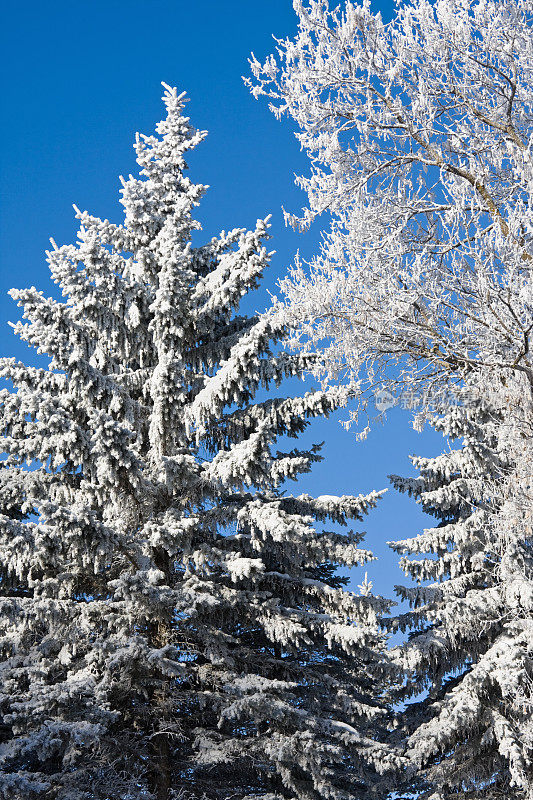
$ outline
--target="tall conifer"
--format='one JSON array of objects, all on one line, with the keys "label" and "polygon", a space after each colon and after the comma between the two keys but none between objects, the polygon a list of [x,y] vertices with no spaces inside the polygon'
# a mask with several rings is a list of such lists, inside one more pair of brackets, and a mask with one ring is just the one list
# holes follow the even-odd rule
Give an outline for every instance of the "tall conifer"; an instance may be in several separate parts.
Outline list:
[{"label": "tall conifer", "polygon": [[256,397],[257,391],[302,373],[309,360],[276,347],[287,332],[266,317],[248,318],[235,313],[241,297],[256,285],[270,257],[264,246],[269,221],[259,221],[253,231],[236,229],[195,247],[190,237],[199,227],[192,214],[206,188],[186,178],[185,154],[204,138],[182,114],[184,96],[165,86],[166,115],[153,136],[138,136],[135,147],[142,174],[122,182],[125,223],[117,225],[77,211],[81,225],[77,245],[55,247],[48,255],[52,276],[65,295],[61,303],[33,289],[12,291],[27,321],[14,326],[21,338],[52,360],[45,370],[4,359],[1,373],[16,389],[2,392],[0,415],[6,460],[2,472],[3,497],[0,521],[1,694],[0,797],[4,800],[125,800],[186,798],[343,799],[371,797],[377,776],[397,759],[380,741],[385,726],[383,638],[377,621],[387,603],[364,590],[359,596],[345,590],[335,567],[361,564],[369,558],[358,533],[321,531],[320,522],[360,520],[379,496],[289,496],[281,489],[283,482],[307,471],[319,457],[317,449],[279,451],[274,444],[280,436],[296,437],[314,416],[330,413],[340,398],[314,390],[300,397]]},{"label": "tall conifer", "polygon": [[412,458],[420,476],[411,479],[390,476],[396,488],[415,497],[425,512],[435,517],[438,524],[413,538],[391,544],[402,555],[401,566],[417,585],[396,588],[402,598],[408,600],[413,609],[396,620],[402,629],[410,631],[409,640],[397,650],[406,672],[406,685],[400,696],[404,700],[424,692],[424,699],[407,706],[405,714],[409,752],[417,767],[417,781],[425,780],[426,792],[419,796],[445,800],[473,798],[529,798],[533,796],[533,742],[531,722],[533,711],[533,582],[531,540],[516,517],[511,525],[508,512],[507,487],[513,504],[516,497],[516,469],[505,442],[503,416],[479,396],[474,404],[453,407],[433,420],[434,427],[456,444],[454,448],[434,458]]}]

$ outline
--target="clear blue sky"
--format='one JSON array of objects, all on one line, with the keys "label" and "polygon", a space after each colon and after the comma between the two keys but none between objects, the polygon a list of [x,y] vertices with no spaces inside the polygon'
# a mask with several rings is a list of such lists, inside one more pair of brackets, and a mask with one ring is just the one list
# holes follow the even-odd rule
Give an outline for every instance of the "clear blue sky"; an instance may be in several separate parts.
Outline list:
[{"label": "clear blue sky", "polygon": [[[298,211],[306,200],[293,183],[293,175],[308,169],[289,122],[277,123],[264,101],[254,101],[240,79],[248,70],[247,58],[252,50],[260,59],[272,51],[272,35],[283,38],[296,32],[296,18],[290,0],[191,0],[92,0],[86,3],[59,0],[17,3],[12,0],[4,6],[2,46],[3,60],[1,95],[4,121],[1,132],[0,286],[0,353],[36,363],[36,357],[15,339],[5,321],[18,318],[17,309],[6,294],[8,288],[34,285],[50,294],[54,293],[44,256],[51,235],[60,244],[73,242],[77,229],[71,203],[101,217],[121,221],[122,208],[118,203],[119,175],[136,171],[132,146],[135,131],[150,133],[162,115],[161,80],[186,91],[191,99],[187,111],[196,127],[209,130],[209,137],[190,158],[191,179],[211,185],[197,213],[207,237],[236,226],[252,226],[257,218],[272,212],[272,246],[277,252],[263,288],[247,309],[262,308],[299,247],[304,257],[312,255],[319,237],[320,223],[308,234],[298,234],[284,227],[281,206]],[[337,419],[316,422],[306,440],[326,441],[324,462],[301,480],[298,490],[318,494],[358,493],[386,487],[388,473],[413,474],[407,454],[436,455],[445,443],[431,430],[420,435],[411,430],[408,412],[393,408],[385,425],[378,426],[363,444],[342,429]],[[378,509],[366,519],[367,544],[381,559],[367,570],[377,590],[386,595],[403,578],[385,541],[414,535],[429,521],[411,501],[390,490]],[[390,0],[380,0],[374,4],[387,19],[393,11]]]}]

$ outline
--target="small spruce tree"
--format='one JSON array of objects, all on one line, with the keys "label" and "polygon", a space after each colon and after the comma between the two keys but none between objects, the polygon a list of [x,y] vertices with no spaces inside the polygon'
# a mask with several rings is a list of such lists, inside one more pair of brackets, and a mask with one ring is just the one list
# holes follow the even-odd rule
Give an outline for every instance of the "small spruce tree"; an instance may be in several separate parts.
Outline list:
[{"label": "small spruce tree", "polygon": [[411,631],[408,640],[396,653],[406,672],[406,684],[399,694],[403,701],[423,692],[423,699],[407,705],[405,716],[408,750],[417,767],[418,796],[444,800],[533,798],[533,740],[530,721],[533,713],[533,584],[531,534],[523,538],[522,527],[509,525],[504,487],[515,480],[514,466],[502,441],[503,416],[479,396],[472,405],[452,407],[433,420],[433,426],[458,445],[435,458],[411,458],[420,475],[415,478],[390,477],[396,488],[416,498],[424,511],[438,519],[436,526],[411,539],[390,544],[402,557],[400,565],[417,584],[396,589],[413,609],[395,620],[402,629]]},{"label": "small spruce tree", "polygon": [[276,345],[287,334],[268,317],[242,317],[235,312],[242,296],[256,285],[270,257],[264,246],[269,221],[259,221],[254,231],[234,230],[194,247],[190,236],[200,227],[191,214],[206,189],[185,176],[185,154],[204,138],[182,114],[184,96],[165,86],[166,115],[153,136],[138,136],[135,147],[142,173],[123,182],[124,224],[119,225],[76,211],[81,224],[77,245],[54,247],[49,256],[50,269],[66,300],[47,299],[34,288],[12,292],[28,320],[14,325],[22,339],[52,359],[45,370],[4,359],[1,373],[15,387],[1,393],[2,433],[6,458],[2,471],[0,708],[2,712],[0,797],[4,800],[168,800],[172,798],[342,800],[375,796],[378,774],[399,762],[394,751],[383,744],[387,713],[382,694],[388,673],[378,619],[388,603],[364,590],[358,596],[346,590],[335,569],[365,563],[371,553],[359,548],[361,533],[321,531],[322,521],[360,520],[379,496],[287,496],[280,485],[306,471],[319,457],[317,449],[281,451],[274,448],[278,436],[296,437],[315,416],[330,413],[340,396],[313,390],[300,397],[256,399],[257,391],[303,373],[310,357],[286,352]]}]

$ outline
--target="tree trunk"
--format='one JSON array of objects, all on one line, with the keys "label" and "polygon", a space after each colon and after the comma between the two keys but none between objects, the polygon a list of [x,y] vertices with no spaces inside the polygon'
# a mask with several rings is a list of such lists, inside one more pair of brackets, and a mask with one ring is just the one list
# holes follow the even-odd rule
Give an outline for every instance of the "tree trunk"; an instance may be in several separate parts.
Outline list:
[{"label": "tree trunk", "polygon": [[[156,800],[169,800],[172,783],[171,756],[171,745],[168,730],[168,706],[169,684],[168,679],[161,679],[161,685],[154,690],[152,696],[152,719],[159,729],[152,734],[152,750],[151,789]],[[157,648],[163,647],[170,642],[171,634],[171,627],[169,623],[160,620],[151,624],[151,638],[153,645]],[[162,561],[169,562],[168,557]],[[164,566],[168,567],[168,563],[164,563]]]},{"label": "tree trunk", "polygon": [[154,736],[153,741],[152,788],[156,800],[170,800],[171,778],[170,747],[168,734],[162,732]]}]

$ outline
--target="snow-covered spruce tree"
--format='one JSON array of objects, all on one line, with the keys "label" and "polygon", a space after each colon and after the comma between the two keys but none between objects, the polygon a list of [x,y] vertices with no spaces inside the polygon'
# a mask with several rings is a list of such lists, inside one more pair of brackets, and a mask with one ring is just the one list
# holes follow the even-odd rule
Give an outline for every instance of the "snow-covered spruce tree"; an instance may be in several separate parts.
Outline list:
[{"label": "snow-covered spruce tree", "polygon": [[279,452],[274,445],[280,434],[296,438],[312,417],[332,411],[340,396],[312,390],[301,397],[254,399],[258,390],[305,371],[307,356],[287,354],[275,346],[286,334],[269,319],[237,316],[239,298],[255,286],[270,257],[263,244],[268,225],[262,220],[251,233],[238,228],[196,248],[190,235],[200,227],[191,214],[206,189],[185,177],[185,154],[205,137],[182,116],[183,96],[165,86],[166,119],[157,125],[156,136],[138,137],[135,145],[142,176],[123,181],[124,224],[116,225],[81,212],[78,244],[54,248],[48,255],[53,279],[63,290],[64,302],[48,299],[34,289],[12,292],[28,321],[14,326],[21,338],[52,359],[47,370],[3,360],[1,374],[15,386],[1,395],[1,427],[6,459],[2,469],[1,564],[1,690],[0,797],[4,800],[125,800],[185,798],[344,799],[372,797],[378,774],[399,762],[380,741],[387,717],[381,694],[387,674],[378,619],[387,603],[363,590],[359,596],[345,590],[335,567],[362,564],[371,555],[358,547],[361,534],[322,531],[319,523],[359,520],[379,497],[287,496],[279,487],[319,459],[317,448]]},{"label": "snow-covered spruce tree", "polygon": [[501,433],[505,426],[503,416],[480,398],[473,405],[452,407],[433,421],[434,427],[458,445],[435,458],[412,458],[420,477],[406,479],[391,475],[394,487],[415,497],[425,511],[438,519],[437,525],[414,538],[391,544],[402,555],[401,566],[418,585],[396,588],[402,598],[408,600],[413,610],[397,619],[402,630],[410,630],[409,640],[396,652],[406,671],[406,686],[399,694],[403,700],[425,691],[425,699],[407,706],[405,717],[409,753],[419,769],[415,783],[426,787],[419,796],[449,800],[457,798],[529,798],[533,796],[533,742],[531,722],[533,715],[533,568],[531,509],[522,509],[521,520],[509,520],[507,481],[517,482],[517,475]]}]

